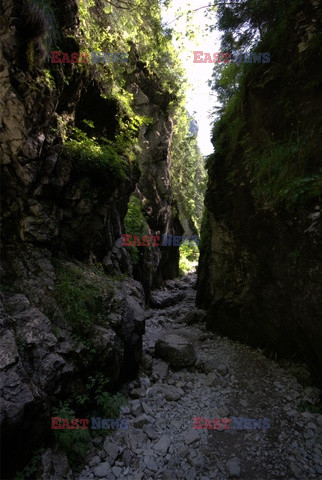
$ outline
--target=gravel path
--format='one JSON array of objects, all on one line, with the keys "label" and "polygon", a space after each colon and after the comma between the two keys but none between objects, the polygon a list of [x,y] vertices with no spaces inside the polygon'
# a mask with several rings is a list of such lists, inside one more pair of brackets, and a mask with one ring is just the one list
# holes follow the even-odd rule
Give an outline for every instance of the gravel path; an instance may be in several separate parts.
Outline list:
[{"label": "gravel path", "polygon": [[[87,459],[87,465],[77,479],[126,480],[199,480],[240,478],[246,480],[322,480],[322,417],[319,413],[300,412],[298,407],[303,401],[316,406],[320,392],[315,388],[301,386],[295,377],[259,351],[209,332],[202,322],[204,313],[195,307],[195,275],[191,274],[181,280],[168,281],[163,288],[154,293],[152,300],[153,309],[147,311],[146,332],[144,339],[144,367],[138,379],[127,386],[125,391],[129,399],[128,407],[122,407],[122,417],[129,418],[129,429],[118,430],[103,441],[98,439]],[[230,419],[229,429],[194,429],[194,416],[206,419]],[[258,420],[269,419],[269,428],[237,429],[233,417]],[[176,370],[168,365],[175,365],[177,361],[194,362],[194,354],[198,358],[193,366]],[[158,338],[165,342],[165,350],[154,349]],[[178,347],[166,344],[169,338],[175,343],[179,338],[172,334],[182,337],[183,343],[178,342]],[[166,361],[156,358],[156,351],[162,356]],[[243,427],[252,425],[246,420]]]}]

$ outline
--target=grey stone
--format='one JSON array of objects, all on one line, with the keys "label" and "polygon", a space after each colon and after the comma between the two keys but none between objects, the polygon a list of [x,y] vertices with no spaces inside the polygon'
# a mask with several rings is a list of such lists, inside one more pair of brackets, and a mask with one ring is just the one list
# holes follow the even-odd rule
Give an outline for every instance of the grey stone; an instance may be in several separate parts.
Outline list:
[{"label": "grey stone", "polygon": [[139,429],[143,428],[143,426],[152,422],[153,421],[153,417],[151,417],[145,414],[142,414],[137,418],[132,421],[132,425],[136,428],[140,428]]},{"label": "grey stone", "polygon": [[167,469],[161,474],[160,479],[161,480],[177,480],[178,478],[174,470]]},{"label": "grey stone", "polygon": [[188,461],[191,466],[198,468],[199,471],[205,464],[205,460],[204,456],[194,450],[190,450],[189,454],[187,458]]},{"label": "grey stone", "polygon": [[151,383],[149,378],[147,377],[141,377],[140,379],[141,387],[143,388],[147,388],[149,387]]},{"label": "grey stone", "polygon": [[179,388],[172,386],[169,385],[165,390],[164,388],[164,396],[166,400],[171,401],[176,401],[180,399],[184,394],[184,391],[180,388]]},{"label": "grey stone", "polygon": [[[113,479],[114,480],[115,477],[114,476],[112,473],[110,465],[108,462],[103,462],[94,468],[93,472],[95,476],[96,477],[100,478],[102,477],[106,477],[112,480]],[[111,476],[112,474],[112,478]]]},{"label": "grey stone", "polygon": [[197,473],[195,468],[193,467],[191,468],[189,468],[189,469],[186,475],[185,474],[185,479],[190,480],[195,480],[196,478]]},{"label": "grey stone", "polygon": [[211,387],[215,387],[219,385],[220,381],[216,373],[209,373],[207,376],[206,380],[206,384]]},{"label": "grey stone", "polygon": [[200,434],[193,430],[188,430],[190,431],[185,432],[183,436],[184,441],[186,445],[190,445],[195,443],[200,440]]},{"label": "grey stone", "polygon": [[135,399],[144,398],[145,396],[145,390],[142,388],[135,388],[130,392],[130,396]]},{"label": "grey stone", "polygon": [[143,473],[141,472],[137,472],[137,471],[133,473],[133,477],[132,475],[131,478],[128,480],[142,480],[143,476]]},{"label": "grey stone", "polygon": [[131,413],[135,416],[137,416],[143,412],[143,408],[140,400],[133,400],[130,405]]},{"label": "grey stone", "polygon": [[218,365],[217,370],[218,373],[224,376],[228,373],[229,373],[229,371],[228,366],[222,363]]},{"label": "grey stone", "polygon": [[174,294],[172,292],[168,293],[167,293],[161,291],[157,292],[153,292],[151,295],[150,300],[150,304],[153,308],[157,308],[159,309],[168,307],[172,305],[174,305],[184,298],[184,296],[185,296],[183,292],[179,292]]},{"label": "grey stone", "polygon": [[165,435],[161,437],[154,447],[155,450],[159,455],[164,456],[167,454],[170,444],[170,438],[167,436]]},{"label": "grey stone", "polygon": [[304,391],[303,396],[303,400],[310,403],[314,405],[316,405],[319,400],[320,392],[320,391],[318,388],[314,387],[307,387]]},{"label": "grey stone", "polygon": [[179,369],[191,366],[195,363],[197,358],[195,350],[192,344],[186,339],[176,334],[169,334],[157,340],[155,347],[155,351],[157,356],[162,359],[168,362],[175,369]]},{"label": "grey stone", "polygon": [[120,447],[108,438],[106,438],[106,440],[104,442],[104,447],[103,447],[106,452],[106,458],[109,462],[113,466],[118,456],[120,451]]},{"label": "grey stone", "polygon": [[161,436],[156,432],[155,428],[150,425],[145,425],[143,429],[144,431],[148,436],[151,440],[155,440],[159,438]]},{"label": "grey stone", "polygon": [[122,453],[120,458],[121,458],[122,463],[127,467],[131,465],[133,460],[133,455],[129,449],[125,449]]},{"label": "grey stone", "polygon": [[181,457],[185,458],[187,454],[188,450],[186,446],[184,445],[180,445],[178,448],[178,452]]},{"label": "grey stone", "polygon": [[152,471],[157,473],[158,467],[156,463],[156,462],[152,456],[145,456],[144,458],[144,462],[147,468]]},{"label": "grey stone", "polygon": [[303,473],[301,468],[300,467],[297,463],[293,461],[293,462],[290,463],[290,469],[293,475],[295,475],[296,478],[302,478]]},{"label": "grey stone", "polygon": [[25,295],[21,294],[18,294],[7,297],[4,303],[6,309],[10,315],[13,315],[18,314],[26,310],[30,307],[30,303],[28,299]]},{"label": "grey stone", "polygon": [[66,454],[62,452],[54,452],[50,449],[47,449],[42,455],[41,459],[43,471],[41,479],[43,480],[47,480],[47,478],[59,479],[62,478],[66,479],[71,480],[72,476],[72,472],[70,468]]},{"label": "grey stone", "polygon": [[168,372],[169,368],[167,363],[162,361],[163,360],[156,360],[153,364],[153,370],[152,368],[153,373],[158,379],[163,380],[168,374]]},{"label": "grey stone", "polygon": [[120,409],[120,415],[123,416],[129,415],[131,412],[131,410],[129,406],[121,406]]},{"label": "grey stone", "polygon": [[91,467],[96,466],[101,462],[101,460],[99,456],[94,456],[89,462],[89,466]]},{"label": "grey stone", "polygon": [[200,362],[202,363],[201,368],[199,366],[199,361],[198,364],[198,369],[200,368],[200,372],[201,371],[206,374],[210,373],[214,373],[217,370],[218,366],[218,360],[212,358],[208,358]]},{"label": "grey stone", "polygon": [[148,403],[144,402],[142,402],[142,406],[145,414],[149,415],[150,416],[154,416],[155,412],[149,405]]},{"label": "grey stone", "polygon": [[112,471],[116,478],[117,479],[119,478],[122,472],[122,468],[118,467],[119,466],[114,466],[113,468],[112,466]]},{"label": "grey stone", "polygon": [[228,470],[229,477],[232,478],[237,478],[239,477],[241,473],[240,462],[238,458],[236,457],[234,457],[226,462],[226,466]]}]

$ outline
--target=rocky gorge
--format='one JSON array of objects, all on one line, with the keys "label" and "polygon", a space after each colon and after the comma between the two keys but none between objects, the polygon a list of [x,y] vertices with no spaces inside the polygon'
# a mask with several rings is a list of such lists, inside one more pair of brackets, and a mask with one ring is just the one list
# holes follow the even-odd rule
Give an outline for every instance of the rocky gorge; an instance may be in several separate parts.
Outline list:
[{"label": "rocky gorge", "polygon": [[[20,11],[15,2],[8,0],[1,4],[1,85],[2,239],[2,338],[2,438],[4,479],[25,465],[44,437],[51,437],[46,424],[54,404],[82,391],[92,371],[104,373],[112,390],[136,373],[141,362],[144,327],[143,310],[152,286],[178,274],[178,248],[166,249],[150,248],[137,268],[143,274],[135,276],[142,284],[132,278],[133,267],[129,252],[118,243],[124,230],[124,219],[132,191],[147,198],[145,227],[150,234],[158,230],[175,234],[182,231],[174,203],[169,176],[170,143],[172,131],[172,120],[167,108],[172,96],[166,94],[157,78],[144,67],[133,45],[130,65],[123,74],[128,94],[134,95],[133,108],[149,118],[150,126],[130,127],[125,105],[112,94],[111,85],[104,83],[102,73],[88,65],[85,71],[78,64],[43,68],[48,62],[44,54],[50,20],[60,29],[60,49],[81,49],[77,35],[81,7],[72,1],[62,2],[53,19],[49,18],[45,3],[26,2]],[[78,138],[68,146],[65,133],[73,129]],[[105,145],[95,143],[96,136],[105,138]],[[133,159],[135,149],[141,153]],[[133,137],[128,133],[131,127],[134,132]],[[122,147],[114,147],[118,140]]]},{"label": "rocky gorge", "polygon": [[[64,453],[46,450],[41,454],[39,479],[61,479],[150,480],[154,479],[173,480],[186,478],[194,480],[242,478],[268,480],[276,479],[301,480],[314,480],[322,478],[321,452],[322,444],[322,414],[299,410],[299,405],[307,403],[318,405],[320,391],[313,387],[303,387],[289,367],[283,367],[265,357],[260,349],[254,349],[207,331],[204,321],[205,312],[195,307],[195,292],[196,274],[191,274],[181,280],[166,281],[160,290],[153,292],[153,307],[145,312],[146,328],[143,345],[143,363],[136,379],[120,389],[127,399],[127,405],[121,407],[121,418],[127,419],[129,428],[111,431],[106,437],[93,436],[91,448],[84,459],[85,466],[79,471],[70,468]],[[194,429],[194,417],[207,419],[239,417],[257,419],[266,418],[270,420],[270,429]]]},{"label": "rocky gorge", "polygon": [[[319,480],[322,476],[321,451],[322,428],[320,383],[321,361],[321,202],[318,125],[319,85],[316,65],[309,61],[313,54],[318,58],[317,35],[318,1],[296,2],[286,14],[283,9],[272,40],[272,63],[242,76],[235,70],[231,82],[242,85],[235,98],[226,85],[233,102],[224,106],[213,132],[215,151],[206,161],[209,176],[202,227],[204,160],[197,146],[196,130],[183,102],[184,78],[171,42],[173,34],[163,27],[161,10],[167,2],[152,0],[61,0],[56,4],[49,0],[3,0],[0,5],[0,48],[1,274],[0,302],[1,452],[1,477],[5,480],[155,480],[244,478],[248,480]],[[179,261],[184,253],[195,261],[196,253],[173,247],[122,247],[122,234],[147,235],[195,235],[200,231],[200,261],[196,272],[183,275]],[[129,428],[97,432],[84,429],[51,429],[51,418],[125,418]],[[51,64],[51,50],[89,55],[93,51],[127,51],[127,64],[75,63]],[[195,419],[267,419],[270,428],[210,428],[194,429]],[[288,47],[295,56],[286,74],[281,59],[290,52],[278,47],[288,33]],[[264,10],[263,32],[272,32],[270,13]],[[254,3],[244,0],[239,5],[252,15]],[[217,15],[228,14],[223,6]],[[258,137],[265,138],[264,151]]]}]

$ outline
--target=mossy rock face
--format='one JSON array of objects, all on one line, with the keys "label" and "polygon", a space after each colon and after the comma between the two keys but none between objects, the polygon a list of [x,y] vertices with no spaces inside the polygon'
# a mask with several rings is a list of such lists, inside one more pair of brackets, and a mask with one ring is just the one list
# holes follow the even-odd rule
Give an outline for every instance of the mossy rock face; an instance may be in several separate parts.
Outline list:
[{"label": "mossy rock face", "polygon": [[[4,403],[4,413],[1,424],[3,447],[6,460],[4,464],[5,478],[14,476],[13,466],[22,470],[29,460],[33,451],[43,444],[54,408],[63,414],[64,408],[59,406],[60,401],[66,402],[73,411],[76,418],[88,418],[92,415],[116,418],[121,399],[111,394],[121,383],[135,377],[142,359],[142,337],[145,327],[144,293],[141,285],[133,279],[123,276],[107,276],[101,264],[89,265],[81,262],[56,260],[54,269],[48,251],[33,251],[38,263],[20,250],[16,252],[13,269],[22,268],[18,282],[7,289],[2,298],[4,305],[3,355],[7,362],[6,375],[8,379],[14,378],[21,392],[17,401],[15,391],[9,392]],[[59,438],[58,442],[72,454],[81,454],[87,445],[87,439],[67,435]],[[28,295],[32,303],[22,294],[16,294],[18,285],[28,285]],[[28,445],[16,432],[28,430]],[[39,308],[35,308],[32,304],[39,297],[39,301]],[[23,268],[32,263],[32,271]],[[13,458],[19,451],[19,462]],[[43,311],[42,304],[46,306],[46,315]],[[4,313],[8,309],[10,317]]]},{"label": "mossy rock face", "polygon": [[[322,230],[321,195],[321,167],[318,158],[321,147],[321,138],[319,133],[320,115],[316,106],[321,102],[321,82],[317,62],[311,62],[316,52],[316,40],[319,35],[312,19],[317,18],[317,6],[299,1],[289,5],[289,15],[285,15],[281,6],[280,19],[270,26],[257,49],[271,52],[271,64],[248,65],[239,72],[239,86],[233,96],[226,103],[214,128],[215,153],[207,159],[209,178],[205,201],[208,214],[201,231],[201,254],[199,263],[197,300],[199,305],[208,310],[207,319],[208,327],[223,334],[286,356],[294,355],[308,362],[318,381],[317,373],[322,364],[321,346],[322,342],[322,331],[317,319],[322,308],[320,291],[321,273],[317,269],[320,259],[318,245]],[[311,25],[313,38],[309,41],[304,40],[301,33],[304,25]]]}]

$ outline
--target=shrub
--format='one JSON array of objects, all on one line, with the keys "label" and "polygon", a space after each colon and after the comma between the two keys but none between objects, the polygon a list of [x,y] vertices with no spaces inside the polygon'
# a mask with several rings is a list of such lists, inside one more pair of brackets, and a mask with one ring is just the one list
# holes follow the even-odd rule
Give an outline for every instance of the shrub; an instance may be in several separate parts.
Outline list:
[{"label": "shrub", "polygon": [[198,261],[199,255],[199,250],[197,244],[191,244],[184,242],[179,249],[180,254],[179,267],[179,275],[183,275],[191,271],[195,270]]},{"label": "shrub", "polygon": [[[53,430],[55,440],[62,449],[63,449],[71,463],[79,463],[79,458],[85,456],[89,448],[90,444],[90,434],[88,429],[80,429],[61,429]],[[69,407],[67,403],[63,403],[65,404],[61,404],[59,408],[53,409],[53,416],[68,419],[69,423],[75,416],[75,412]]]},{"label": "shrub", "polygon": [[33,455],[31,459],[26,466],[21,472],[17,472],[14,478],[14,480],[34,480],[35,478],[41,463],[41,457],[45,450],[44,448],[39,448],[41,449],[36,450]]},{"label": "shrub", "polygon": [[76,398],[76,403],[84,409],[93,410],[93,414],[107,418],[118,418],[120,411],[120,406],[126,403],[126,399],[120,394],[116,394],[114,395],[106,391],[107,386],[109,382],[109,378],[106,378],[103,373],[99,372],[96,375],[89,377],[85,387],[85,392]]},{"label": "shrub", "polygon": [[62,269],[57,275],[57,281],[55,287],[54,294],[63,312],[66,319],[73,329],[76,334],[86,334],[91,328],[95,321],[99,321],[102,311],[102,307],[104,291],[103,286],[99,285],[95,280],[94,274],[89,282],[84,273],[81,269],[75,266],[70,266]]}]

